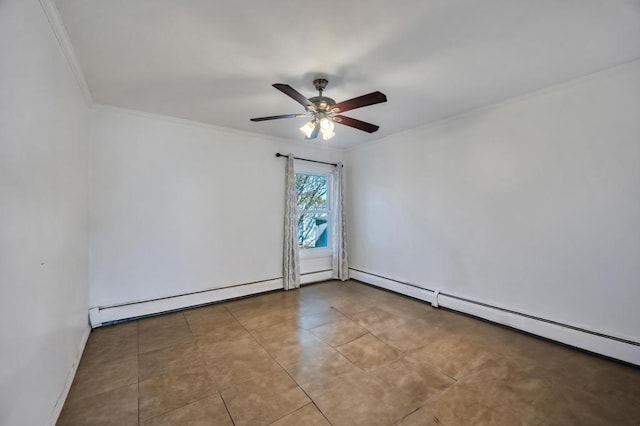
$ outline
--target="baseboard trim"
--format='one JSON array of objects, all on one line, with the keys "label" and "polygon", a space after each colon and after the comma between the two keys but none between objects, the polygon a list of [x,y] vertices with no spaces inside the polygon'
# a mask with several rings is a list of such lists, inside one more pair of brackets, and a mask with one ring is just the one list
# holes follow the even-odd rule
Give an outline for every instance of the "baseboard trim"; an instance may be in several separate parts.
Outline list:
[{"label": "baseboard trim", "polygon": [[384,277],[383,276],[349,268],[350,278],[369,284],[395,292],[421,300],[427,302],[431,303],[435,300],[434,295],[436,293],[432,290],[423,288],[411,283],[405,282]]},{"label": "baseboard trim", "polygon": [[78,368],[78,367],[92,328],[87,325],[82,336],[81,340],[76,352],[75,359],[68,371],[64,387],[55,404],[49,424],[51,426],[55,426],[59,417],[70,390]]},{"label": "baseboard trim", "polygon": [[312,272],[301,274],[300,283],[303,284],[308,284],[313,283],[330,280],[331,279],[332,271],[330,270],[320,271]]},{"label": "baseboard trim", "polygon": [[91,325],[94,328],[130,319],[148,316],[187,308],[256,294],[284,288],[282,278],[268,280],[203,291],[151,300],[140,301],[116,305],[90,308],[89,314]]},{"label": "baseboard trim", "polygon": [[355,269],[350,269],[351,277],[356,280],[431,303],[435,307],[440,306],[523,331],[604,356],[640,366],[640,344],[600,333],[517,312],[512,310],[495,307],[464,297],[449,295],[436,290],[424,289],[415,284],[400,281]]},{"label": "baseboard trim", "polygon": [[[274,279],[202,291],[150,300],[132,302],[108,306],[94,307],[89,310],[90,326],[94,328],[130,319],[153,315],[187,308],[251,295],[284,288],[282,278]],[[324,270],[301,274],[301,284],[307,284],[324,281],[331,279],[332,270]]]}]

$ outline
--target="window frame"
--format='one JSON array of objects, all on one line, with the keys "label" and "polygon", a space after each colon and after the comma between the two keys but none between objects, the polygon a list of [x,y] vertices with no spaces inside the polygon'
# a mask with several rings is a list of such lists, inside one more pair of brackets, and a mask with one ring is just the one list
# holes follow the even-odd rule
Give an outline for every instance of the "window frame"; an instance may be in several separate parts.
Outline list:
[{"label": "window frame", "polygon": [[[296,207],[296,220],[298,220],[300,214],[327,214],[327,247],[322,247],[304,248],[298,245],[300,258],[330,257],[332,253],[332,244],[333,236],[331,231],[333,227],[332,224],[333,218],[331,206],[331,197],[333,173],[329,167],[322,167],[316,164],[303,166],[296,164],[293,171],[296,175],[300,174],[326,177],[327,186],[326,201],[326,210],[309,209],[307,210],[300,210]],[[296,205],[297,207],[297,193],[296,195]]]}]

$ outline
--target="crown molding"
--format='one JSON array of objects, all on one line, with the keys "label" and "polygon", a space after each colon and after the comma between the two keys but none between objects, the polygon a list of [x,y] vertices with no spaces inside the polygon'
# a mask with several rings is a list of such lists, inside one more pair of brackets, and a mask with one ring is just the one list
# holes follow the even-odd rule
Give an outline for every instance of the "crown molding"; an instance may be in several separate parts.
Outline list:
[{"label": "crown molding", "polygon": [[396,138],[420,132],[428,132],[456,121],[495,110],[498,110],[527,101],[527,100],[547,95],[564,91],[594,81],[605,76],[611,75],[624,72],[627,68],[640,67],[640,57],[581,76],[576,77],[553,85],[521,94],[488,104],[450,115],[422,125],[385,136],[381,138],[344,148],[348,151],[354,151],[389,142],[395,142]]},{"label": "crown molding", "polygon": [[66,30],[54,1],[55,0],[38,0],[44,12],[61,49],[69,65],[79,87],[82,93],[84,99],[88,106],[92,106],[94,102],[88,85]]},{"label": "crown molding", "polygon": [[312,142],[304,140],[294,140],[267,135],[249,131],[232,128],[214,124],[150,112],[107,104],[94,102],[91,108],[97,111],[102,110],[109,111],[116,113],[137,116],[152,120],[156,120],[168,123],[228,133],[263,141],[267,140],[275,143],[293,145],[297,147],[303,146],[307,149],[315,150],[321,152],[332,151],[336,153],[343,153],[347,151],[344,147],[328,146],[318,146]]}]

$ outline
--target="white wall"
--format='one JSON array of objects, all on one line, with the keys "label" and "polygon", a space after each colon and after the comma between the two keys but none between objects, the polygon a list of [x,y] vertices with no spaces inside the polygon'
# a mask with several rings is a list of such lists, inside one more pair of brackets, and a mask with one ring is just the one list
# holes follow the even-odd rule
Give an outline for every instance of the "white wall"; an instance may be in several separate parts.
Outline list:
[{"label": "white wall", "polygon": [[640,341],[640,90],[640,61],[520,98],[349,150],[351,267],[399,280],[619,337]]},{"label": "white wall", "polygon": [[87,333],[88,281],[87,135],[88,111],[79,88],[41,7],[37,1],[8,0],[0,3],[0,325],[0,425],[45,425],[56,418],[57,402],[62,403],[69,374],[73,372],[79,350]]},{"label": "white wall", "polygon": [[[165,297],[282,277],[282,252],[284,185],[284,159],[275,157],[276,152],[292,152],[297,156],[327,161],[341,161],[345,151],[301,143],[293,144],[255,135],[174,119],[107,107],[95,107],[93,113],[92,140],[90,159],[91,251],[91,306],[96,307]],[[315,261],[301,271],[307,272],[321,266]]]}]

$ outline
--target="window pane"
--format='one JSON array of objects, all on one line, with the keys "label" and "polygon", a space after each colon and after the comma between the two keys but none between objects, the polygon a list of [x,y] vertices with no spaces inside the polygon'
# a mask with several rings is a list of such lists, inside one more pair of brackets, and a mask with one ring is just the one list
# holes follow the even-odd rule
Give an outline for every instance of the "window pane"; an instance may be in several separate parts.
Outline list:
[{"label": "window pane", "polygon": [[304,174],[296,174],[296,188],[298,203],[298,210],[327,210],[327,177],[323,176]]},{"label": "window pane", "polygon": [[301,248],[309,248],[328,247],[328,214],[300,214],[298,220],[298,243]]}]

